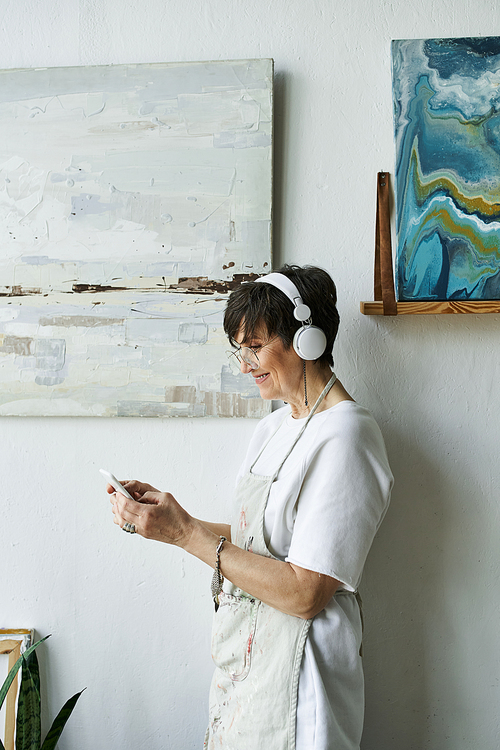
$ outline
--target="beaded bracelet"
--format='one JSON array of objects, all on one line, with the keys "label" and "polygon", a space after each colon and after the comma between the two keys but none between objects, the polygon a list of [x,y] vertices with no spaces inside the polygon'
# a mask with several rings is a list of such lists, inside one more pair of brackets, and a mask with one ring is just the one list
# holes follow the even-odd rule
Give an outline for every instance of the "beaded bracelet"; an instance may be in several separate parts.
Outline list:
[{"label": "beaded bracelet", "polygon": [[214,602],[216,613],[219,607],[219,595],[222,591],[222,587],[224,582],[224,578],[220,570],[220,553],[225,541],[227,541],[226,537],[221,536],[216,550],[216,558],[215,567],[211,583],[211,591]]}]

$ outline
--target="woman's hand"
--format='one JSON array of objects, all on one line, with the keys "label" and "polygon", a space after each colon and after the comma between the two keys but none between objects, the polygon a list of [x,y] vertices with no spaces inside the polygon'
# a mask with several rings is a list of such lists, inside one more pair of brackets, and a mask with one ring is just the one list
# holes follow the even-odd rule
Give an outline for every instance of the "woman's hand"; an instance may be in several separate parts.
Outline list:
[{"label": "woman's hand", "polygon": [[135,525],[135,531],[144,537],[181,547],[213,568],[220,535],[228,539],[221,552],[221,572],[225,577],[243,590],[281,611],[302,618],[309,619],[322,610],[335,592],[340,583],[336,579],[307,570],[295,565],[249,552],[231,544],[231,530],[229,525],[207,523],[190,516],[171,494],[160,492],[151,486],[134,480],[121,483],[136,500],[128,499],[108,485],[115,523],[122,528],[126,522]]},{"label": "woman's hand", "polygon": [[130,500],[108,485],[107,490],[111,495],[110,499],[114,516],[114,523],[122,528],[126,522],[135,525],[135,531],[143,537],[183,547],[189,539],[196,521],[184,510],[170,493],[160,492],[150,485],[133,480],[121,483],[136,500]]},{"label": "woman's hand", "polygon": [[[134,480],[124,480],[120,482],[122,485],[135,499],[140,501],[140,498],[147,492],[159,492],[156,488],[151,485]],[[109,484],[107,484],[106,490],[109,494],[113,494],[117,491]]]}]

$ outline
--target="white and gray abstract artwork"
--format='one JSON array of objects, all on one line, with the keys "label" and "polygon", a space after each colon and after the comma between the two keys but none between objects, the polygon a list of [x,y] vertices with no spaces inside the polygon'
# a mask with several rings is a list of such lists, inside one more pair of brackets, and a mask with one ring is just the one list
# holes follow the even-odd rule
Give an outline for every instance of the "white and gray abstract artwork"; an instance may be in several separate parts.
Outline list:
[{"label": "white and gray abstract artwork", "polygon": [[222,314],[231,289],[271,269],[272,116],[273,60],[243,61],[105,66],[0,71],[0,415],[135,416],[262,416],[269,410],[249,376],[233,376],[226,362],[227,341],[222,330]]}]

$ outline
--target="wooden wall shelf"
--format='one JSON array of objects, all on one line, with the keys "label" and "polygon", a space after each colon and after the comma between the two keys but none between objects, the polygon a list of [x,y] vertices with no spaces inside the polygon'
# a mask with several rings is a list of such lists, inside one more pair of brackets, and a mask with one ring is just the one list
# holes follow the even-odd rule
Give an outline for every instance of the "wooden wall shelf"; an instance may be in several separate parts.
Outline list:
[{"label": "wooden wall shelf", "polygon": [[[493,300],[489,301],[442,301],[420,302],[397,302],[397,315],[425,315],[448,314],[475,314],[500,313],[500,300]],[[361,313],[365,315],[383,315],[383,305],[382,301],[360,302]]]},{"label": "wooden wall shelf", "polygon": [[384,306],[387,318],[397,315],[475,314],[500,313],[500,300],[473,301],[469,300],[461,301],[457,300],[401,302],[396,301],[393,267],[389,199],[389,172],[382,171],[377,174],[377,198],[375,244],[374,287],[374,301],[366,301],[360,303],[361,314],[384,316]]}]

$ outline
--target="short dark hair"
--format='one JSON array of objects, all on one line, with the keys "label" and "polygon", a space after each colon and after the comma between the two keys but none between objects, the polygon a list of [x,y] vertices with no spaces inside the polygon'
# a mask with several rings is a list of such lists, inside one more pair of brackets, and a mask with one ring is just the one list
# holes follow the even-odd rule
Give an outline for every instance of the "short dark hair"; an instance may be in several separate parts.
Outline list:
[{"label": "short dark hair", "polygon": [[[231,293],[224,315],[224,330],[232,346],[236,344],[235,338],[242,327],[245,342],[249,340],[264,326],[270,336],[279,336],[285,348],[289,349],[293,342],[294,333],[302,326],[294,317],[292,303],[286,295],[275,287],[265,283],[247,282]],[[297,287],[304,303],[310,307],[312,322],[323,330],[327,339],[326,350],[317,361],[333,365],[332,349],[339,328],[339,316],[336,305],[337,301],[336,287],[330,275],[321,268],[310,266],[285,265],[276,272],[286,275]]]}]

